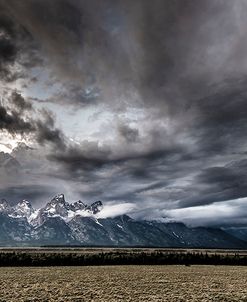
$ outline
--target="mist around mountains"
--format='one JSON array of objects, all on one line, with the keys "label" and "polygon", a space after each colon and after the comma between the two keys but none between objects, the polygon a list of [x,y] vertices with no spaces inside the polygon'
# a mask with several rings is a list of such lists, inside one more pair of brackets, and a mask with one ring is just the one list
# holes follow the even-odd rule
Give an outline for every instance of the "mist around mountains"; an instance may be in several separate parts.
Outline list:
[{"label": "mist around mountains", "polygon": [[6,200],[1,200],[0,205],[0,246],[40,246],[49,245],[54,246],[58,245],[65,246],[134,246],[157,247],[196,248],[209,248],[242,249],[247,248],[247,242],[243,231],[239,234],[236,232],[214,228],[201,227],[191,228],[180,222],[169,222],[138,220],[133,219],[127,215],[123,215],[105,218],[100,218],[100,213],[104,207],[102,201],[97,201],[89,205],[80,200],[73,203],[67,202],[63,194],[59,194],[41,208],[35,209],[29,201],[23,200],[12,207]]},{"label": "mist around mountains", "polygon": [[[24,199],[17,203],[10,200],[1,199],[0,204],[0,246],[17,246],[70,245],[87,246],[145,246],[194,248],[247,248],[247,228],[244,226],[227,226],[214,228],[208,227],[189,227],[178,220],[164,219],[158,220],[134,219],[126,214],[129,204],[115,205],[104,205],[100,200],[89,204],[80,200],[70,203],[65,200],[64,194],[59,194],[43,205],[37,207],[37,205]],[[7,174],[20,176],[22,167],[18,160],[8,153],[0,152],[0,172],[5,175]]]}]

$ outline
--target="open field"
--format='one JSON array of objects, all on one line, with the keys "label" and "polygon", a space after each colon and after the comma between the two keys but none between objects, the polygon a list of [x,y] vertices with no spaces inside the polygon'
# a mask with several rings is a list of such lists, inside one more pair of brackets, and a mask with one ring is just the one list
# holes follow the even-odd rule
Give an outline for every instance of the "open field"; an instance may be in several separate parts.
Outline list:
[{"label": "open field", "polygon": [[247,267],[219,266],[193,266],[189,267],[181,266],[87,266],[83,267],[49,267],[44,268],[36,267],[8,268],[0,268],[0,301],[14,302],[19,301],[64,301],[68,302],[77,301],[100,301],[104,302],[119,301],[143,301],[166,301],[173,302],[192,301],[196,302],[211,301],[226,301],[230,302],[237,301],[247,301]]}]

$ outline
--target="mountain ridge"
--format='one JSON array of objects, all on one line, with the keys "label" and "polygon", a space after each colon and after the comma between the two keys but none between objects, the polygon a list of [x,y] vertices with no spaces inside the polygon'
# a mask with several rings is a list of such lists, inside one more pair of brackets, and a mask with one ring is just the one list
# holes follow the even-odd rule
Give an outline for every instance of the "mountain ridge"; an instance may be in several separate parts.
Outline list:
[{"label": "mountain ridge", "polygon": [[243,249],[247,248],[247,242],[225,231],[218,228],[201,227],[191,228],[180,222],[162,222],[156,221],[136,220],[125,214],[120,216],[105,218],[100,218],[98,214],[103,208],[103,204],[100,200],[88,205],[80,200],[72,203],[67,203],[63,194],[58,194],[44,206],[38,209],[34,209],[29,201],[24,200],[12,207],[4,200],[0,200],[0,246],[33,246],[52,245],[109,246],[147,246],[185,248],[224,248]]},{"label": "mountain ridge", "polygon": [[87,205],[80,200],[73,203],[69,203],[65,201],[64,194],[58,194],[50,201],[46,203],[46,205],[37,209],[34,209],[30,202],[26,200],[19,201],[15,206],[10,206],[6,200],[2,199],[0,202],[0,212],[5,213],[10,217],[17,218],[26,218],[31,225],[37,226],[42,224],[46,218],[51,217],[60,217],[66,221],[70,220],[77,215],[84,216],[90,216],[99,213],[103,206],[102,202],[100,201],[93,202],[91,205]]}]

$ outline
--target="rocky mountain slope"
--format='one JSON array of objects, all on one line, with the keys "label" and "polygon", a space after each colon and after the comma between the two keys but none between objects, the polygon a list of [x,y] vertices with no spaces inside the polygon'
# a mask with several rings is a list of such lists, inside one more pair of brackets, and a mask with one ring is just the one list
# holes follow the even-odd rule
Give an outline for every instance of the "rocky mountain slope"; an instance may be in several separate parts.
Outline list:
[{"label": "rocky mountain slope", "polygon": [[186,248],[190,247],[215,248],[247,248],[247,242],[228,233],[220,229],[202,227],[194,228],[190,228],[182,223],[165,223],[154,221],[138,221],[133,219],[126,215],[110,218],[99,218],[99,214],[103,207],[102,201],[97,201],[90,205],[88,205],[79,200],[73,203],[66,202],[63,193],[56,196],[42,208],[38,209],[34,209],[29,201],[24,200],[20,202],[12,208],[5,199],[0,202],[0,246],[30,246],[53,245],[74,245],[119,246],[145,246],[168,247],[181,247]]}]

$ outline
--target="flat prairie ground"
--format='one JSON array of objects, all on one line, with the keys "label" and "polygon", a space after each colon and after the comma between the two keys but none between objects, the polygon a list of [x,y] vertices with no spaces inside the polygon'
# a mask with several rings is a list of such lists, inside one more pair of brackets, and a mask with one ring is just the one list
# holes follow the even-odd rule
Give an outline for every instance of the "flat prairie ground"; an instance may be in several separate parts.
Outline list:
[{"label": "flat prairie ground", "polygon": [[231,302],[236,301],[247,301],[247,267],[227,266],[192,266],[188,267],[184,266],[86,266],[82,267],[40,267],[0,268],[0,301],[14,302],[23,301],[61,301],[65,302],[80,301],[98,301],[102,302],[121,301],[125,302],[132,301],[138,302],[153,301],[167,301],[171,302],[188,301],[198,302],[209,301],[227,301]]}]

